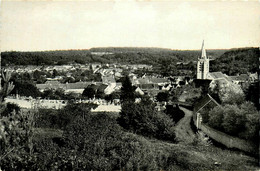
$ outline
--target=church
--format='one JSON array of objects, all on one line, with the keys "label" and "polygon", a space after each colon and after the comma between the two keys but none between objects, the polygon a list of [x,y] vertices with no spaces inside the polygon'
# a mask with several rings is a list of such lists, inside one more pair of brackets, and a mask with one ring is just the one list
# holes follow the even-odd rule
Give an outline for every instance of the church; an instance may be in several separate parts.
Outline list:
[{"label": "church", "polygon": [[197,66],[197,70],[196,77],[197,81],[202,82],[208,82],[210,87],[212,88],[218,83],[220,87],[225,88],[223,87],[228,87],[231,85],[232,81],[232,79],[228,76],[227,75],[222,73],[223,72],[209,72],[209,66],[210,68],[209,61],[210,61],[208,57],[207,58],[206,50],[204,44],[204,39],[203,41],[201,51],[201,55],[202,56],[198,57]]}]

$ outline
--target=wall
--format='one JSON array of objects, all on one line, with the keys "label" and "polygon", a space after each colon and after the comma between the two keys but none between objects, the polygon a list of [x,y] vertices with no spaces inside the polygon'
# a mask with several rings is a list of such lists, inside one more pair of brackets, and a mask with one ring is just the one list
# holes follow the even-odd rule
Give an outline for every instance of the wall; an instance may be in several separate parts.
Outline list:
[{"label": "wall", "polygon": [[[212,128],[208,126],[203,123],[201,123],[200,126],[201,131],[208,135],[209,137],[222,144],[229,148],[234,148],[247,152],[252,153],[256,153],[257,149],[255,145],[251,142],[235,137],[231,136],[219,131]],[[194,124],[197,128],[196,122],[196,118],[194,113],[193,120]]]}]

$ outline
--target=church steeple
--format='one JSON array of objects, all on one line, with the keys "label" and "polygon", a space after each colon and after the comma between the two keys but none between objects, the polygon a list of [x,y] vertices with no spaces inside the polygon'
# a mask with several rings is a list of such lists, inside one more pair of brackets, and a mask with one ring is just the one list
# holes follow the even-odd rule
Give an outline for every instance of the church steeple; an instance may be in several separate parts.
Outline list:
[{"label": "church steeple", "polygon": [[203,59],[207,59],[206,52],[204,45],[204,39],[202,43],[201,54],[201,58]]},{"label": "church steeple", "polygon": [[197,79],[207,79],[207,76],[209,72],[209,60],[206,54],[206,51],[204,45],[204,41],[203,39],[201,51],[201,55],[198,59],[197,68]]}]

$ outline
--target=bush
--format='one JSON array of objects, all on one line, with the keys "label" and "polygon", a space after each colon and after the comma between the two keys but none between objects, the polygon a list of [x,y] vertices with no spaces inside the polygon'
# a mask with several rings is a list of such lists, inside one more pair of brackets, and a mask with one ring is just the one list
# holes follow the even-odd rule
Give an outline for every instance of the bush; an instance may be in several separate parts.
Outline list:
[{"label": "bush", "polygon": [[151,162],[155,158],[151,155],[149,146],[145,142],[140,140],[131,134],[124,133],[116,122],[116,120],[111,118],[105,113],[95,115],[91,115],[83,120],[78,117],[65,131],[64,136],[68,148],[80,152],[86,169],[89,170],[102,170],[105,168],[109,170],[117,170],[121,169],[132,170],[146,169],[152,167]]},{"label": "bush", "polygon": [[165,101],[166,103],[169,99],[169,92],[167,91],[163,92],[159,92],[156,97],[157,101],[161,102]]},{"label": "bush", "polygon": [[118,119],[118,123],[124,128],[132,132],[134,132],[145,136],[158,138],[159,139],[174,141],[175,137],[175,134],[173,129],[174,125],[174,123],[172,119],[167,115],[163,113],[160,113],[156,112],[154,104],[147,101],[141,100],[141,103],[125,102],[122,105],[122,109],[120,113],[120,117]]},{"label": "bush", "polygon": [[222,107],[220,106],[216,106],[218,107],[213,108],[209,113],[208,125],[211,126],[211,127],[219,130],[223,130],[222,125],[223,121],[223,117],[224,111]]},{"label": "bush", "polygon": [[[244,102],[243,104],[239,105],[234,105],[236,104],[230,105],[229,104],[222,106],[223,107],[218,106],[211,110],[209,113],[208,125],[214,128],[224,132],[230,135],[253,141],[258,141],[259,121],[259,115],[257,110],[253,103],[249,102]],[[204,116],[203,119],[204,121]]]},{"label": "bush", "polygon": [[39,109],[38,112],[38,116],[35,120],[36,124],[35,126],[37,127],[46,128],[60,128],[60,125],[59,127],[58,123],[61,118],[58,117],[58,110],[50,109]]},{"label": "bush", "polygon": [[90,111],[92,108],[96,108],[97,106],[96,104],[88,103],[70,103],[62,109],[58,110],[50,109],[39,109],[38,113],[38,117],[36,119],[36,125],[37,127],[48,128],[54,128],[63,129],[74,120],[76,116],[80,116],[82,118],[87,117],[85,116],[89,115]]},{"label": "bush", "polygon": [[171,117],[175,123],[179,122],[179,120],[183,118],[185,115],[185,113],[181,110],[180,109],[178,105],[175,107],[172,106],[174,105],[167,105],[166,108],[165,113]]},{"label": "bush", "polygon": [[223,113],[224,111],[224,116],[222,125],[225,132],[231,135],[238,135],[238,133],[244,130],[245,123],[246,119],[245,117],[245,113],[241,113],[244,111],[239,110],[238,106],[234,105],[225,105],[224,108]]},{"label": "bush", "polygon": [[12,112],[8,116],[4,117],[0,117],[0,168],[2,168],[5,170],[21,170],[21,167],[20,167],[14,163],[19,163],[25,159],[23,158],[29,157],[29,154],[31,154],[33,150],[32,138],[33,134],[33,113]]},{"label": "bush", "polygon": [[3,113],[2,111],[1,116],[7,116],[11,114],[13,112],[17,113],[20,112],[20,108],[17,104],[13,103],[7,103],[5,107]]}]

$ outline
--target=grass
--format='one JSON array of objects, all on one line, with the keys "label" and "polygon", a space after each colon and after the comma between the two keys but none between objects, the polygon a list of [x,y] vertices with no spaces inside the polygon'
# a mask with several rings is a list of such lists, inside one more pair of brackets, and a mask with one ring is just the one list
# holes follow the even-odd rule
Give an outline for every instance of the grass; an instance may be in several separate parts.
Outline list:
[{"label": "grass", "polygon": [[151,140],[150,143],[153,143],[155,148],[161,148],[164,152],[170,151],[174,153],[175,159],[176,164],[183,170],[237,170],[241,171],[248,170],[255,170],[259,169],[258,166],[258,162],[256,158],[251,157],[239,152],[225,149],[218,148],[212,145],[210,146],[203,146],[195,145],[197,146],[190,145],[176,144],[168,143],[163,141],[155,140]]}]

